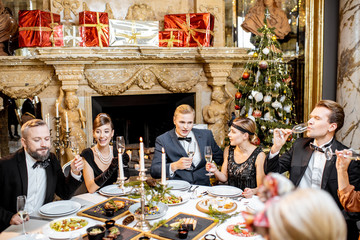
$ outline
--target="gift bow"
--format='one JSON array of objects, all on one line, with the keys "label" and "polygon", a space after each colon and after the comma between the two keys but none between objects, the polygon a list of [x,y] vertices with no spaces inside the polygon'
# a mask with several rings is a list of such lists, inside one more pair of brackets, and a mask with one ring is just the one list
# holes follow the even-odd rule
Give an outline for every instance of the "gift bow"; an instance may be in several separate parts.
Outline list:
[{"label": "gift bow", "polygon": [[[214,35],[213,31],[206,29],[192,29],[190,25],[190,15],[188,12],[186,15],[186,23],[183,23],[179,21],[176,19],[173,20],[187,33],[187,37],[186,42],[188,48],[190,39],[191,36],[198,45],[200,47],[202,46],[200,42],[195,38],[195,34],[196,32],[205,33],[209,33],[212,35]],[[167,31],[172,31],[177,30],[179,29],[164,29]]]},{"label": "gift bow", "polygon": [[170,39],[163,39],[158,41],[161,42],[165,42],[169,43],[167,45],[167,47],[171,48],[169,47],[173,47],[174,43],[174,42],[181,43],[182,41],[178,39],[175,39],[175,35],[173,35],[173,31],[170,31]]},{"label": "gift bow", "polygon": [[139,32],[135,32],[135,26],[134,28],[135,21],[132,21],[132,25],[131,30],[132,31],[131,35],[124,33],[115,33],[115,36],[118,36],[123,37],[127,39],[129,44],[134,43],[132,44],[137,44],[137,40],[140,39],[150,39],[154,37],[152,36],[141,36],[141,33]]},{"label": "gift bow", "polygon": [[104,47],[103,46],[102,42],[101,37],[102,36],[106,39],[105,33],[103,32],[103,28],[110,26],[108,24],[104,24],[100,22],[99,12],[96,12],[97,18],[97,23],[95,24],[82,24],[79,26],[90,27],[96,27],[98,35],[99,43],[100,48]]}]

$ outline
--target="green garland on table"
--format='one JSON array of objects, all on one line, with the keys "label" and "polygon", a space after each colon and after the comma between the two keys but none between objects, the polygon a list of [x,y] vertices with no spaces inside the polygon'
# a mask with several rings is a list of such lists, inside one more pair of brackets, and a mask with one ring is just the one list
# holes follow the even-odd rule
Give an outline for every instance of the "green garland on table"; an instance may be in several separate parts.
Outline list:
[{"label": "green garland on table", "polygon": [[154,230],[162,225],[164,225],[164,227],[168,227],[168,224],[166,223],[167,221],[167,219],[163,219],[159,221],[154,223],[151,228],[150,230],[152,231]]},{"label": "green garland on table", "polygon": [[232,214],[229,214],[221,212],[216,209],[213,208],[212,205],[209,205],[209,212],[207,214],[211,217],[215,219],[215,222],[222,223],[226,220],[235,216],[239,215],[242,212],[236,212]]}]

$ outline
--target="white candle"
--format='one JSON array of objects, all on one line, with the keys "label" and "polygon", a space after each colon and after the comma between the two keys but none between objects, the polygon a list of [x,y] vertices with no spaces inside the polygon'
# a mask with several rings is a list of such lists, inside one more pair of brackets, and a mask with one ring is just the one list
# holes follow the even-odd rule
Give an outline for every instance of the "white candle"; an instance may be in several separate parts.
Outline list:
[{"label": "white candle", "polygon": [[57,99],[56,101],[56,116],[58,119],[59,115],[59,103]]},{"label": "white candle", "polygon": [[124,179],[123,163],[122,156],[120,149],[118,149],[118,158],[119,174],[120,180]]},{"label": "white candle", "polygon": [[145,171],[144,155],[144,149],[143,140],[141,136],[140,139],[140,171]]},{"label": "white candle", "polygon": [[162,148],[162,162],[161,177],[161,184],[166,185],[166,156],[164,148]]},{"label": "white candle", "polygon": [[49,114],[50,113],[46,114],[45,119],[45,121],[49,128],[50,128],[50,118]]},{"label": "white candle", "polygon": [[68,115],[66,111],[65,113],[66,126],[66,130],[68,133],[69,129],[68,118]]}]

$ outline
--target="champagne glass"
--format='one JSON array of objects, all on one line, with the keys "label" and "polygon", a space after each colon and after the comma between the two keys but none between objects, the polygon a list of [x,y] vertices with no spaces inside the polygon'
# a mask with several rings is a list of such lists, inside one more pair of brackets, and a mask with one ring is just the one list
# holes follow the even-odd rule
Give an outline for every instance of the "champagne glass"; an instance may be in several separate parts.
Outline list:
[{"label": "champagne glass", "polygon": [[79,145],[76,137],[74,136],[69,136],[69,146],[71,151],[74,156],[79,155],[80,151],[79,153]]},{"label": "champagne glass", "polygon": [[[355,149],[357,150],[351,149],[346,149],[351,152],[350,153],[343,156],[345,157],[356,161],[360,160],[360,149]],[[336,156],[336,153],[333,152],[330,146],[326,148],[325,148],[324,152],[326,159],[326,160],[330,160],[333,156]]]},{"label": "champagne glass", "polygon": [[[191,141],[188,146],[188,149],[187,154],[189,158],[193,158],[194,155],[196,151],[196,143],[193,141]],[[192,170],[193,168],[193,166],[191,166],[186,170]]]},{"label": "champagne glass", "polygon": [[118,184],[123,184],[124,179],[125,179],[123,170],[123,166],[122,155],[125,151],[125,140],[123,136],[117,136],[116,139],[116,147],[118,151],[119,171],[119,175],[117,181]]},{"label": "champagne glass", "polygon": [[26,201],[26,197],[25,195],[21,195],[17,197],[17,210],[18,214],[22,220],[23,234],[23,235],[27,235],[26,234],[24,223],[25,220],[29,215],[26,209],[25,208]]},{"label": "champagne glass", "polygon": [[117,136],[116,139],[116,145],[118,152],[118,153],[122,155],[125,151],[125,140],[123,136]]},{"label": "champagne glass", "polygon": [[307,131],[307,129],[308,123],[306,122],[307,123],[303,123],[295,125],[292,129],[292,133],[297,134],[303,133],[303,132]]},{"label": "champagne glass", "polygon": [[[206,161],[210,163],[212,162],[212,151],[211,146],[205,146],[204,153]],[[209,172],[204,175],[210,176],[214,175],[214,173],[210,172]]]}]

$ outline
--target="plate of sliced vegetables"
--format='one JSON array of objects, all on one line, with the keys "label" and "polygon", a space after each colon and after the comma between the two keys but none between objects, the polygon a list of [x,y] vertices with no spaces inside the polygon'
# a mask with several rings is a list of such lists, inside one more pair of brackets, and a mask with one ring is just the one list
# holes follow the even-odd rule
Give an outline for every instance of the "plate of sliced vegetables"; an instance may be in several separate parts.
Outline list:
[{"label": "plate of sliced vegetables", "polygon": [[174,191],[173,193],[169,195],[165,195],[164,197],[160,199],[160,203],[161,202],[169,206],[175,206],[183,204],[189,201],[190,197],[190,195],[189,194],[179,193]]},{"label": "plate of sliced vegetables", "polygon": [[65,217],[53,220],[48,224],[43,227],[43,234],[54,239],[64,239],[69,238],[75,234],[85,234],[88,227],[95,225],[94,221],[88,218],[78,217],[79,216],[75,216],[73,217]]}]

